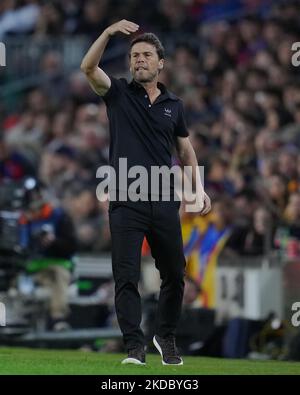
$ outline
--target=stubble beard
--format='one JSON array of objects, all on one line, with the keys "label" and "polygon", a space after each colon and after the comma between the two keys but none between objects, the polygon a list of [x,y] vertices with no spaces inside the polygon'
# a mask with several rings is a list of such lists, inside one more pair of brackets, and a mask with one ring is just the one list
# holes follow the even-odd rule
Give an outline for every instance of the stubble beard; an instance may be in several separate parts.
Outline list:
[{"label": "stubble beard", "polygon": [[150,73],[150,75],[148,70],[146,70],[148,75],[146,76],[140,76],[139,78],[137,70],[134,73],[134,79],[139,83],[147,83],[151,82],[156,78],[157,74],[158,73]]}]

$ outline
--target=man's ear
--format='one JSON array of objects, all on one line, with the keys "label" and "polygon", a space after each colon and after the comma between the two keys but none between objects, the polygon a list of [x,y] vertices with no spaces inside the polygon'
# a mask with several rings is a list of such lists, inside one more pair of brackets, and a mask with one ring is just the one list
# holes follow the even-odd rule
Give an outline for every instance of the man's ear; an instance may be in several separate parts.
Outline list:
[{"label": "man's ear", "polygon": [[161,70],[163,69],[164,65],[164,61],[162,58],[159,62],[158,69]]}]

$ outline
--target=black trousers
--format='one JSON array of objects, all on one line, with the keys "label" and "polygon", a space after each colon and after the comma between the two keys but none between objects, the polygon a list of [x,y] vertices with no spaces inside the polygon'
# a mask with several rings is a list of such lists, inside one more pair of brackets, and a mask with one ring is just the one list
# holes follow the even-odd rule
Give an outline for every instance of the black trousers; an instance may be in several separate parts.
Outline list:
[{"label": "black trousers", "polygon": [[137,345],[144,345],[144,335],[140,327],[142,315],[141,306],[141,300],[138,290],[138,284],[140,277],[141,248],[145,235],[150,246],[152,255],[155,260],[155,265],[159,271],[162,282],[159,296],[156,326],[156,334],[162,337],[174,335],[180,316],[184,286],[185,258],[183,252],[183,246],[180,220],[178,211],[180,202],[139,202],[111,202],[109,212],[112,241],[112,266],[115,285],[115,304],[117,317],[123,336],[124,343],[127,350]]}]

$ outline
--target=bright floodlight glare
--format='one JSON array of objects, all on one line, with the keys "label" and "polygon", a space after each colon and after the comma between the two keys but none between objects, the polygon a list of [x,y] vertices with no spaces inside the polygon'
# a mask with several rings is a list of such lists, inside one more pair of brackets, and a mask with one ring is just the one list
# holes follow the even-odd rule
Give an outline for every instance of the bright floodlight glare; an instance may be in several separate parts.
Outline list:
[{"label": "bright floodlight glare", "polygon": [[29,178],[25,181],[25,185],[26,189],[30,190],[34,188],[36,185],[36,180],[33,178]]},{"label": "bright floodlight glare", "polygon": [[281,323],[280,319],[276,318],[272,320],[271,325],[272,329],[276,330],[280,328],[281,324]]}]

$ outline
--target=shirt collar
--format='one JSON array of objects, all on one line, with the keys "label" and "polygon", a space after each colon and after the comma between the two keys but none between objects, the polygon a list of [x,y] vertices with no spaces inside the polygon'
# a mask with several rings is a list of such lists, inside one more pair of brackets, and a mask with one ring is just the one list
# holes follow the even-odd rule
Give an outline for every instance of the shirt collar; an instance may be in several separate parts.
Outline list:
[{"label": "shirt collar", "polygon": [[[161,94],[160,98],[163,99],[169,99],[177,101],[179,100],[179,98],[171,92],[167,90],[167,89],[163,83],[159,82],[158,81],[157,86],[161,92]],[[132,80],[129,84],[129,87],[133,90],[137,92],[142,89],[145,90],[144,87],[133,79]]]}]

